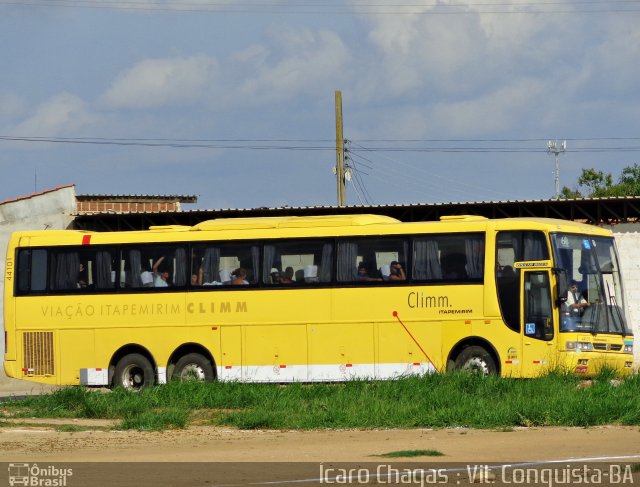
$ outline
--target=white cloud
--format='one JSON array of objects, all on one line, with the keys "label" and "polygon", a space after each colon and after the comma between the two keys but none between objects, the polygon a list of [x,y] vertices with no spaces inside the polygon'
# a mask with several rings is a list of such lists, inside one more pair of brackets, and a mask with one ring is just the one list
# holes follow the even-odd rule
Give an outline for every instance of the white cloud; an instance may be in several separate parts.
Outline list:
[{"label": "white cloud", "polygon": [[[459,3],[445,0],[423,7],[411,6],[412,14],[361,16],[362,22],[368,26],[368,39],[374,51],[372,59],[380,79],[371,95],[377,98],[391,94],[396,97],[467,97],[493,91],[508,78],[548,76],[548,72],[567,50],[584,48],[584,16],[578,19],[568,15],[507,13],[523,10],[527,7],[517,2],[497,6],[475,5],[465,7],[466,13],[462,14]],[[553,9],[558,7],[540,4],[535,10]],[[448,14],[447,6],[455,5],[457,14]],[[504,13],[486,13],[497,10]]]},{"label": "white cloud", "polygon": [[259,97],[262,102],[294,97],[303,94],[313,94],[326,89],[327,83],[343,77],[351,58],[349,50],[336,33],[329,31],[313,31],[309,29],[291,28],[272,30],[270,40],[274,45],[269,48],[255,46],[237,56],[235,60],[244,62],[246,74],[239,88],[241,97]]},{"label": "white cloud", "polygon": [[22,114],[25,109],[25,101],[15,93],[7,92],[0,92],[0,120],[6,119],[6,121]]},{"label": "white cloud", "polygon": [[546,85],[539,80],[531,79],[523,79],[499,88],[495,91],[473,99],[447,103],[437,104],[430,114],[430,118],[433,130],[444,128],[445,132],[459,136],[466,136],[470,134],[480,134],[499,133],[507,130],[513,126],[517,126],[522,124],[520,117],[538,103],[539,99],[548,89]]},{"label": "white cloud", "polygon": [[609,90],[602,94],[606,96],[624,94],[636,94],[638,82],[640,75],[640,32],[637,27],[637,19],[632,16],[617,17],[606,24],[602,30],[602,34],[598,36],[600,41],[591,52],[587,61],[593,74],[591,81],[602,90]]},{"label": "white cloud", "polygon": [[[520,126],[527,120],[522,120],[523,113],[528,113],[533,118],[538,118],[532,107],[540,105],[540,99],[548,89],[544,83],[535,79],[520,79],[505,86],[501,86],[486,94],[463,99],[435,101],[435,103],[407,104],[387,109],[385,118],[376,119],[369,114],[362,115],[360,123],[368,136],[375,134],[381,138],[414,139],[441,137],[456,137],[465,138],[507,131],[514,126]],[[354,138],[362,136],[355,133]]]},{"label": "white cloud", "polygon": [[145,60],[119,74],[102,98],[103,103],[112,108],[126,108],[141,109],[156,108],[170,105],[195,103],[202,99],[210,88],[211,83],[215,78],[217,70],[217,62],[214,58],[203,55],[196,55],[188,57],[177,57]]},{"label": "white cloud", "polygon": [[68,93],[62,93],[48,100],[37,107],[35,113],[21,123],[14,129],[13,134],[23,136],[52,136],[67,133],[75,133],[80,129],[96,121],[96,117],[87,110],[86,105],[83,100],[76,96]]}]

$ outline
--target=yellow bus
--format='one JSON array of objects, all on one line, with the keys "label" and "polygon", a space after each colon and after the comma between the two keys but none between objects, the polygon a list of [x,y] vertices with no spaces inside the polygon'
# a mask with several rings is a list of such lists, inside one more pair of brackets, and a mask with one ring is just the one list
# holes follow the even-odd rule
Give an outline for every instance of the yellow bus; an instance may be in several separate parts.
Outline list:
[{"label": "yellow bus", "polygon": [[605,365],[625,373],[633,369],[632,335],[625,319],[621,273],[611,232],[575,222],[537,218],[489,219],[473,216],[444,217],[438,222],[403,223],[390,217],[371,215],[334,215],[328,216],[216,219],[189,226],[165,226],[130,232],[28,231],[13,233],[8,247],[5,277],[5,372],[11,377],[52,384],[76,384],[137,389],[179,378],[257,382],[340,381],[356,378],[384,379],[464,368],[507,377],[533,377],[558,366],[589,376]]}]

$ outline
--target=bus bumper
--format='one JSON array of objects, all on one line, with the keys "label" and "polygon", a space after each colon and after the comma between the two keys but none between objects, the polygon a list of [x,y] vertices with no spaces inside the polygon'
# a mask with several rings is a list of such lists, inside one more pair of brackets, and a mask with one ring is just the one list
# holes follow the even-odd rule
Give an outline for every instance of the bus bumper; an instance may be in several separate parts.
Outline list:
[{"label": "bus bumper", "polygon": [[582,376],[591,377],[598,374],[601,370],[610,370],[620,375],[630,375],[633,371],[633,355],[627,354],[610,354],[594,352],[568,352],[564,354],[563,368],[569,372],[575,373]]},{"label": "bus bumper", "polygon": [[17,364],[15,360],[6,360],[5,358],[4,364],[4,368],[5,374],[7,377],[20,379],[21,377],[17,375]]}]

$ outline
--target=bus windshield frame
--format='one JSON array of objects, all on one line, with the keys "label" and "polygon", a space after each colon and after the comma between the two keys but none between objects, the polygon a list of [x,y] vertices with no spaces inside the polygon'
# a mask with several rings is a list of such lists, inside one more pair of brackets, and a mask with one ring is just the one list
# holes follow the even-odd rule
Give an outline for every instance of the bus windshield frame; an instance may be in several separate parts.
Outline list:
[{"label": "bus windshield frame", "polygon": [[565,273],[568,289],[559,289],[560,302],[560,332],[586,332],[594,334],[611,334],[627,336],[632,334],[625,315],[624,293],[618,256],[613,238],[592,235],[561,233],[550,233],[551,243],[556,271]]}]

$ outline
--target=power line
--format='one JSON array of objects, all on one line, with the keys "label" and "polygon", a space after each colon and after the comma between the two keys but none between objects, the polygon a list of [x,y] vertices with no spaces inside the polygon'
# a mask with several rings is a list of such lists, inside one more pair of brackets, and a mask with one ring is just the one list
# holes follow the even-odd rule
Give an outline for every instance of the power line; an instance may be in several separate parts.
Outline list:
[{"label": "power line", "polygon": [[[418,167],[397,159],[392,158],[382,153],[382,157],[392,162],[406,167],[412,170],[414,174],[421,173],[428,177],[429,179],[436,178],[442,181],[446,182],[446,188],[451,192],[460,194],[466,196],[470,191],[463,189],[458,189],[452,186],[463,186],[475,191],[479,190],[496,194],[502,196],[512,197],[508,194],[495,191],[488,188],[476,185],[468,184],[458,180],[453,180],[434,173],[422,167]],[[428,180],[421,180],[420,183],[423,186],[431,187],[430,191],[433,191],[450,196],[450,193],[442,193],[443,186],[435,184]],[[401,177],[406,178],[411,184],[415,183],[415,177],[408,177],[403,173],[399,173]],[[387,166],[382,166],[384,172],[390,168]],[[399,177],[397,175],[393,177]],[[375,167],[380,168],[380,166]]]},{"label": "power line", "polygon": [[[47,143],[93,145],[129,146],[152,147],[190,148],[221,149],[262,150],[320,151],[335,150],[333,147],[327,146],[305,145],[290,145],[276,144],[277,140],[242,140],[198,141],[163,139],[140,139],[68,138],[46,137],[22,137],[0,136],[0,141],[8,141],[34,143]],[[262,145],[257,142],[268,142]]]},{"label": "power line", "polygon": [[207,12],[224,13],[344,15],[358,14],[363,15],[462,15],[493,14],[520,15],[598,13],[629,13],[640,12],[639,0],[588,0],[575,3],[564,1],[532,1],[520,3],[506,2],[475,2],[448,4],[433,2],[424,4],[418,3],[406,3],[391,5],[387,3],[358,3],[347,5],[313,2],[288,3],[284,5],[280,2],[239,2],[231,4],[227,1],[185,2],[176,3],[124,0],[110,1],[78,0],[24,0],[18,1],[0,0],[0,4],[33,7],[49,7],[122,10],[131,11]]},{"label": "power line", "polygon": [[[495,139],[483,138],[445,138],[423,139],[356,139],[358,142],[399,143],[422,143],[445,142],[533,142],[548,141],[549,137],[542,137],[538,138],[499,138]],[[565,137],[563,140],[580,142],[578,141],[583,141],[587,142],[592,141],[625,140],[636,141],[640,141],[640,137],[597,137],[573,138]]]},{"label": "power line", "polygon": [[[0,141],[11,142],[125,146],[216,149],[235,150],[334,151],[333,141],[328,139],[181,139],[159,138],[116,138],[94,137],[56,137],[0,135]],[[511,143],[541,141],[547,138],[534,139],[400,139],[374,140],[388,145],[364,146],[353,141],[356,148],[350,148],[350,154],[358,154],[366,160],[360,153],[533,153],[546,153],[546,149],[536,146],[521,146],[498,145],[484,146],[480,145],[464,146],[465,143],[490,143],[494,142]],[[582,153],[625,152],[640,152],[640,145],[597,145],[580,147],[572,143],[572,148],[566,152]],[[563,140],[578,142],[617,141],[640,141],[640,138],[567,138]],[[392,146],[393,143],[409,144],[418,142],[426,144],[446,141],[448,145],[412,147],[407,145]],[[372,139],[363,139],[364,142]]]},{"label": "power line", "polygon": [[[65,144],[159,147],[217,149],[266,150],[318,151],[335,150],[331,140],[325,139],[165,139],[161,138],[149,139],[88,137],[30,137],[6,135],[0,135],[0,141],[11,142]],[[357,149],[351,149],[351,153],[364,152],[418,152],[467,153],[545,153],[547,149],[531,146],[520,147],[502,146],[466,146],[445,145],[432,147],[384,146],[373,146],[365,147],[359,144]],[[396,139],[376,142],[399,143],[424,142],[446,142],[462,144],[468,142],[527,142],[546,139],[438,139],[410,140]],[[640,145],[603,145],[590,147],[573,147],[569,152],[640,152]],[[616,138],[603,138],[565,139],[572,141],[640,141],[638,137]]]}]

